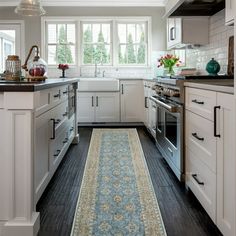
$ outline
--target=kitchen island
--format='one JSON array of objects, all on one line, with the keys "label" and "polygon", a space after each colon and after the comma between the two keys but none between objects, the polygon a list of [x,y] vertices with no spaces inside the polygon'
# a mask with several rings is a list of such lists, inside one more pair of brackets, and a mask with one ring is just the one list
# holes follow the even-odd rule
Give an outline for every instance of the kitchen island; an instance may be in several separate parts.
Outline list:
[{"label": "kitchen island", "polygon": [[15,236],[30,236],[37,235],[40,225],[40,221],[39,214],[36,210],[36,204],[57,168],[71,143],[78,143],[78,138],[76,114],[76,93],[78,85],[78,79],[48,79],[44,82],[26,82],[0,81],[0,183],[0,235]]}]

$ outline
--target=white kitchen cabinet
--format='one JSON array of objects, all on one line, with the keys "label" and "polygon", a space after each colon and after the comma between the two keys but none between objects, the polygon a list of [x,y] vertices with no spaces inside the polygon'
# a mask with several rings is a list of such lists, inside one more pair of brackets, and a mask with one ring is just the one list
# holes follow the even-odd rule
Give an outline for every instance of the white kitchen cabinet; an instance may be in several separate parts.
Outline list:
[{"label": "white kitchen cabinet", "polygon": [[[35,133],[34,170],[34,199],[36,203],[38,201],[50,180],[63,157],[66,151],[71,143],[74,136],[69,135],[71,127],[73,127],[73,135],[75,131],[75,114],[68,118],[68,104],[69,106],[68,97],[68,86],[66,85],[64,86],[56,87],[51,89],[43,90],[42,89],[43,93],[40,97],[42,101],[38,104],[46,104],[48,105],[43,105],[37,109],[35,120]],[[49,93],[49,104],[44,98],[48,96]],[[43,114],[42,111],[45,111]],[[45,112],[46,107],[47,109]]]},{"label": "white kitchen cabinet", "polygon": [[121,115],[121,122],[143,122],[144,118],[144,93],[142,80],[139,80],[131,79],[129,80],[121,80],[120,83],[120,89]]},{"label": "white kitchen cabinet", "polygon": [[226,25],[233,25],[234,23],[234,8],[235,0],[225,0],[225,21]]},{"label": "white kitchen cabinet", "polygon": [[95,109],[94,101],[95,93],[85,92],[78,92],[77,101],[77,108],[78,114],[77,112],[78,117],[78,119],[77,117],[78,122],[94,122],[95,120],[95,112],[94,107]]},{"label": "white kitchen cabinet", "polygon": [[87,123],[96,122],[119,122],[120,120],[120,116],[119,97],[119,93],[117,92],[98,92],[94,93],[84,92],[79,92],[78,95],[77,110],[78,108],[78,122],[89,122]]},{"label": "white kitchen cabinet", "polygon": [[168,18],[167,21],[167,49],[183,48],[187,45],[204,45],[208,43],[208,18],[204,17],[188,17],[184,18]]},{"label": "white kitchen cabinet", "polygon": [[235,136],[234,132],[235,114],[233,101],[235,96],[224,93],[186,87],[185,135],[186,181],[187,186],[191,189],[220,230],[226,236],[232,236],[236,233],[235,229],[236,197],[235,190],[236,192],[236,163],[234,154],[235,152]]},{"label": "white kitchen cabinet", "polygon": [[234,130],[235,124],[234,100],[234,96],[229,94],[219,93],[217,95],[217,106],[219,106],[217,110],[217,127],[216,134],[221,136],[217,138],[217,225],[224,236],[232,236],[236,235],[235,225],[236,219],[236,193],[235,195],[236,187],[236,174],[235,165],[236,167]]}]

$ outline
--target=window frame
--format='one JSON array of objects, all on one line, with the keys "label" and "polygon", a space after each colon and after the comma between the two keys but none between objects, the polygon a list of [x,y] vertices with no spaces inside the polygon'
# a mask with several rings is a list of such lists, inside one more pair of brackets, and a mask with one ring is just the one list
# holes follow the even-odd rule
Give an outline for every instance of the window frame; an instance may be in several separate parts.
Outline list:
[{"label": "window frame", "polygon": [[[74,64],[70,65],[71,69],[72,68],[78,67],[76,66],[79,65],[78,60],[78,53],[79,55],[78,49],[78,45],[77,41],[78,37],[78,23],[76,19],[75,18],[67,17],[56,17],[58,18],[52,17],[42,17],[41,24],[41,30],[42,28],[41,37],[41,47],[42,57],[45,58],[45,59],[48,64],[48,51],[47,49],[49,44],[48,43],[48,35],[47,26],[50,24],[75,24],[75,45],[74,43],[75,49],[75,60]],[[58,65],[56,64],[54,65],[50,64],[47,66],[50,68],[56,68],[54,67]]]},{"label": "window frame", "polygon": [[114,42],[113,37],[113,24],[112,20],[102,18],[98,20],[90,18],[91,19],[84,20],[80,20],[80,36],[79,40],[80,50],[80,66],[93,66],[96,64],[83,64],[83,29],[82,24],[93,24],[97,23],[98,24],[109,23],[110,25],[110,63],[108,64],[98,65],[101,66],[112,66],[113,64],[113,46]]},{"label": "window frame", "polygon": [[[71,68],[80,67],[94,67],[94,64],[88,64],[90,65],[83,64],[82,51],[82,29],[81,24],[85,22],[89,23],[90,22],[94,22],[92,23],[99,22],[99,23],[106,22],[111,22],[111,64],[100,65],[103,67],[129,68],[150,68],[151,66],[152,37],[151,31],[152,27],[151,16],[136,16],[122,17],[118,16],[104,17],[96,17],[92,16],[80,17],[77,16],[73,17],[57,17],[51,16],[49,17],[41,17],[41,50],[43,58],[47,58],[46,47],[47,49],[46,34],[46,29],[47,31],[46,25],[47,23],[58,22],[64,23],[70,21],[75,22],[76,26],[76,42],[75,47],[76,53],[75,58],[76,56],[76,61],[75,65],[72,65]],[[122,22],[127,24],[128,23],[139,23],[141,22],[146,24],[146,28],[147,48],[146,64],[119,64],[118,61],[118,29],[117,24]],[[55,65],[49,65],[49,68],[55,68]]]},{"label": "window frame", "polygon": [[[23,20],[0,20],[0,30],[15,30],[15,39],[18,39],[16,40],[15,41],[15,55],[18,55],[21,60],[24,58],[25,58],[25,24]],[[0,53],[3,53],[2,50]]]}]

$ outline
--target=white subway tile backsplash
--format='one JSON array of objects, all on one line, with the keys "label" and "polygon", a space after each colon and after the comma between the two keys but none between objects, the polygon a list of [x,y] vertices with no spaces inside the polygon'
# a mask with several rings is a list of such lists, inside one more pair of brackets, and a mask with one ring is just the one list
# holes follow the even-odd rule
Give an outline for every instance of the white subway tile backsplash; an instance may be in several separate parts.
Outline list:
[{"label": "white subway tile backsplash", "polygon": [[227,26],[225,24],[225,12],[226,11],[222,10],[210,18],[209,31],[209,44],[198,49],[187,49],[186,58],[186,65],[190,67],[196,67],[200,73],[205,74],[207,73],[205,69],[206,65],[211,58],[213,58],[218,61],[221,66],[221,70],[220,73],[226,73],[227,69],[228,57],[228,38],[234,34],[233,27]]}]

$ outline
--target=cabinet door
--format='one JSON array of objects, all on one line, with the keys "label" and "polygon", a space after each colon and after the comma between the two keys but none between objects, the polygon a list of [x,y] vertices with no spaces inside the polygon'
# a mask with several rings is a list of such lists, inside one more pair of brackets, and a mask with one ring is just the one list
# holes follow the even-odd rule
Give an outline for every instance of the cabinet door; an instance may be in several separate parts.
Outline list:
[{"label": "cabinet door", "polygon": [[50,177],[49,171],[50,173],[49,158],[49,145],[51,132],[50,132],[52,129],[51,114],[50,112],[46,112],[35,119],[35,142],[34,163],[34,188],[36,201],[38,200],[45,188],[48,183]]},{"label": "cabinet door", "polygon": [[95,118],[96,122],[118,122],[120,121],[119,102],[119,93],[111,93],[107,92],[109,93],[96,93],[96,100],[95,98],[96,107]]},{"label": "cabinet door", "polygon": [[96,100],[95,102],[96,96],[95,98],[95,93],[79,92],[77,98],[77,108],[78,122],[94,122],[95,120],[95,106]]},{"label": "cabinet door", "polygon": [[235,0],[226,0],[225,3],[225,21],[227,25],[230,25],[234,23],[234,8]]},{"label": "cabinet door", "polygon": [[167,21],[167,48],[169,49],[173,47],[175,45],[181,42],[182,38],[181,36],[182,36],[181,32],[182,28],[182,23],[181,18],[168,18]]},{"label": "cabinet door", "polygon": [[142,82],[141,80],[131,80],[127,81],[122,81],[121,84],[121,122],[141,122],[143,121],[144,107],[144,94]]},{"label": "cabinet door", "polygon": [[234,96],[232,95],[221,93],[217,93],[217,102],[220,107],[217,111],[217,118],[216,122],[217,126],[217,134],[221,135],[217,139],[217,225],[223,234],[229,236],[234,236],[236,233],[235,228],[236,216],[235,218],[236,206],[236,196],[235,192],[236,180],[236,175],[235,142],[235,120],[234,100]]}]

